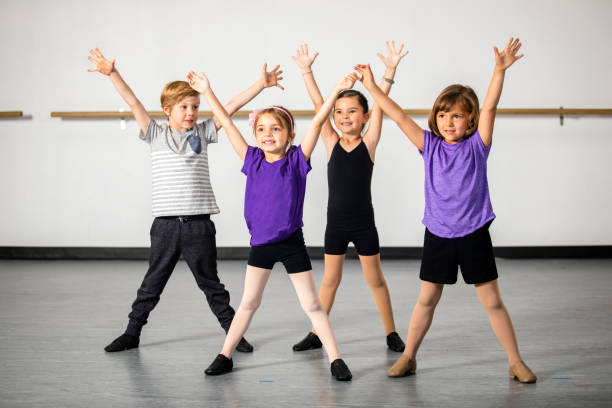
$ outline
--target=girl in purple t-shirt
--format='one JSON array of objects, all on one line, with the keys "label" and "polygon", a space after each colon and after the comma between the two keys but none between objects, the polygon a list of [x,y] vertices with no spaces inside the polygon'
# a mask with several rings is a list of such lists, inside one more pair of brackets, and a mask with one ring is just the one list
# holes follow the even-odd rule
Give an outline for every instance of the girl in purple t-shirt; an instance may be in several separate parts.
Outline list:
[{"label": "girl in purple t-shirt", "polygon": [[493,250],[488,228],[495,216],[490,203],[486,170],[486,162],[491,145],[494,121],[498,102],[500,98],[506,69],[524,55],[517,55],[522,43],[511,37],[502,52],[495,47],[495,70],[483,106],[480,112],[477,96],[471,88],[460,85],[452,85],[443,90],[434,103],[428,122],[431,131],[424,131],[394,102],[376,86],[369,65],[361,65],[356,68],[362,75],[364,85],[386,114],[395,121],[410,140],[421,152],[425,165],[425,213],[423,221],[426,227],[420,277],[422,282],[419,298],[413,311],[403,355],[386,373],[392,378],[415,373],[417,351],[432,321],[435,308],[442,294],[444,284],[455,284],[459,265],[465,282],[474,285],[479,299],[488,313],[492,327],[508,356],[510,377],[532,384],[537,378],[521,359],[512,323],[499,291]]},{"label": "girl in purple t-shirt", "polygon": [[244,214],[251,236],[251,248],[246,273],[243,297],[228,332],[221,352],[204,372],[208,375],[225,374],[233,369],[232,352],[246,331],[254,314],[260,303],[264,289],[274,264],[278,261],[283,263],[291,279],[302,307],[318,332],[331,364],[331,373],[338,380],[347,382],[353,375],[341,358],[327,314],[320,304],[315,288],[311,264],[305,246],[301,228],[306,176],[310,169],[309,159],[318,139],[321,128],[341,90],[352,88],[357,78],[355,72],[347,75],[335,85],[334,89],[314,118],[303,139],[301,146],[294,147],[291,143],[295,135],[293,116],[285,109],[277,105],[252,114],[250,123],[254,131],[257,147],[249,146],[211,89],[207,78],[203,73],[199,75],[191,71],[187,77],[191,86],[205,96],[214,115],[224,128],[235,151],[244,162],[242,171],[247,177]]}]

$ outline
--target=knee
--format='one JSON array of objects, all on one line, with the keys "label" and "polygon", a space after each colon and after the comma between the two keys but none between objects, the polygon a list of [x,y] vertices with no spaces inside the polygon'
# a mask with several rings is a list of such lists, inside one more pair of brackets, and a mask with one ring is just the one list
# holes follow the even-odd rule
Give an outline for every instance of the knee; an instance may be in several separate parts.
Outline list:
[{"label": "knee", "polygon": [[323,310],[323,309],[320,302],[318,298],[314,298],[306,301],[304,301],[300,303],[302,308],[306,314],[309,314],[318,312]]},{"label": "knee", "polygon": [[366,276],[366,281],[370,288],[373,289],[378,289],[384,287],[386,287],[386,282],[383,276],[378,274],[374,276]]},{"label": "knee", "polygon": [[341,274],[325,274],[321,285],[323,287],[326,289],[335,291],[338,288],[341,281]]},{"label": "knee", "polygon": [[240,304],[239,308],[247,312],[253,312],[257,310],[261,303],[261,299],[259,298],[251,298],[247,299],[243,299]]},{"label": "knee", "polygon": [[426,308],[435,308],[439,300],[439,296],[419,296],[417,303],[420,306]]},{"label": "knee", "polygon": [[483,306],[487,311],[492,312],[504,309],[504,305],[502,300],[498,297],[490,297],[492,298],[481,299],[481,302]]}]

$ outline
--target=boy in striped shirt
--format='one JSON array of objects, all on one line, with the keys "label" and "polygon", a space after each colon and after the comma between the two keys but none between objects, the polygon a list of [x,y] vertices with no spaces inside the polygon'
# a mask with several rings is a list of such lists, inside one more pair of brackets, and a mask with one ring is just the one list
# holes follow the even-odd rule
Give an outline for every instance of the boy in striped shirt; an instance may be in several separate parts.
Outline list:
[{"label": "boy in striped shirt", "polygon": [[[114,59],[108,61],[97,48],[90,51],[89,59],[95,66],[87,71],[101,73],[108,76],[119,94],[129,106],[141,130],[140,138],[150,144],[152,167],[152,208],[154,219],[151,229],[151,245],[148,270],[139,289],[130,314],[127,330],[104,349],[108,352],[116,352],[138,347],[141,330],[146,323],[149,314],[159,301],[162,292],[179,259],[182,254],[222,328],[227,332],[235,313],[229,302],[229,294],[219,279],[217,269],[216,230],[210,216],[219,212],[212,189],[209,176],[207,145],[218,141],[217,131],[221,128],[216,117],[197,124],[200,96],[186,81],[174,81],[164,87],[161,97],[162,108],[168,117],[168,125],[159,125],[153,120],[116,69]],[[261,77],[250,87],[233,98],[225,107],[230,115],[237,111],[267,87],[275,86],[284,89],[279,83],[282,72],[278,66],[268,72],[265,63]],[[243,337],[235,350],[250,352],[254,349]]]}]

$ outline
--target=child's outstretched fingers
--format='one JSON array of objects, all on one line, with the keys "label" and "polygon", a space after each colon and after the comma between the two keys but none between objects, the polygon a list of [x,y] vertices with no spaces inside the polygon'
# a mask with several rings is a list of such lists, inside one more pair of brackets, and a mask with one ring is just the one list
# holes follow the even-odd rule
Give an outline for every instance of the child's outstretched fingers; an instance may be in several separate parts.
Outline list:
[{"label": "child's outstretched fingers", "polygon": [[312,56],[309,55],[308,46],[307,44],[302,44],[298,50],[296,51],[296,55],[291,57],[296,63],[302,71],[304,73],[311,71],[311,66],[314,62],[319,53],[315,52]]},{"label": "child's outstretched fingers", "polygon": [[210,89],[210,84],[208,78],[202,71],[199,75],[192,70],[186,76],[190,86],[195,90],[200,93],[204,93]]},{"label": "child's outstretched fingers", "polygon": [[275,86],[284,91],[284,87],[278,82],[284,78],[280,75],[284,72],[280,69],[280,65],[278,65],[271,70],[272,71],[267,71],[267,63],[264,63],[262,71],[262,77],[264,88]]},{"label": "child's outstretched fingers", "polygon": [[394,40],[390,43],[386,40],[387,55],[386,56],[378,52],[377,55],[382,61],[386,67],[392,68],[396,68],[399,63],[404,56],[408,54],[409,51],[407,49],[403,54],[402,51],[404,46],[403,42],[397,50]]},{"label": "child's outstretched fingers", "polygon": [[88,56],[88,60],[95,64],[95,68],[89,68],[87,72],[99,72],[105,75],[110,75],[114,69],[115,59],[110,61],[105,58],[97,47],[94,49],[90,49],[90,56]]},{"label": "child's outstretched fingers", "polygon": [[500,52],[498,48],[494,45],[494,51],[496,64],[496,68],[504,70],[508,68],[516,61],[524,56],[524,54],[517,54],[522,45],[519,39],[511,37],[506,44],[502,52]]}]

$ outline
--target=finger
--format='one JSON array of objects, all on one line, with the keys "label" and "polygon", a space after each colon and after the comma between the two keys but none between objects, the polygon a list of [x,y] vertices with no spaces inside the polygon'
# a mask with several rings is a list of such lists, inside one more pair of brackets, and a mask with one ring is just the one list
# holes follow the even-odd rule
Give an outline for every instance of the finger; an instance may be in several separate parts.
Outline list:
[{"label": "finger", "polygon": [[280,67],[280,65],[278,65],[274,67],[271,71],[272,73],[276,73],[276,72]]},{"label": "finger", "polygon": [[262,72],[264,75],[267,73],[267,63],[264,63],[263,67]]},{"label": "finger", "polygon": [[283,70],[280,70],[276,72],[276,74],[277,76],[283,73]]},{"label": "finger", "polygon": [[279,81],[283,79],[283,77],[278,77],[276,78],[278,82]]},{"label": "finger", "polygon": [[500,55],[498,48],[495,46],[492,48],[494,49],[494,53],[496,57],[499,57]]},{"label": "finger", "polygon": [[385,62],[385,58],[384,57],[381,53],[377,53],[377,55],[383,62],[383,63]]},{"label": "finger", "polygon": [[397,52],[398,53],[401,55],[401,53],[404,47],[404,46],[403,42],[401,45],[400,43],[400,47]]},{"label": "finger", "polygon": [[317,57],[319,54],[318,52],[315,52],[313,55],[312,59],[313,63],[314,61]]},{"label": "finger", "polygon": [[389,42],[390,41],[385,41],[387,53],[391,53],[391,48]]},{"label": "finger", "polygon": [[395,52],[396,48],[395,42],[393,39],[391,43],[392,45],[392,49],[395,54],[396,50]]},{"label": "finger", "polygon": [[523,57],[524,55],[525,54],[520,54],[516,56],[516,58],[517,60]]},{"label": "finger", "polygon": [[281,85],[277,83],[276,86],[282,90],[286,89]]}]

